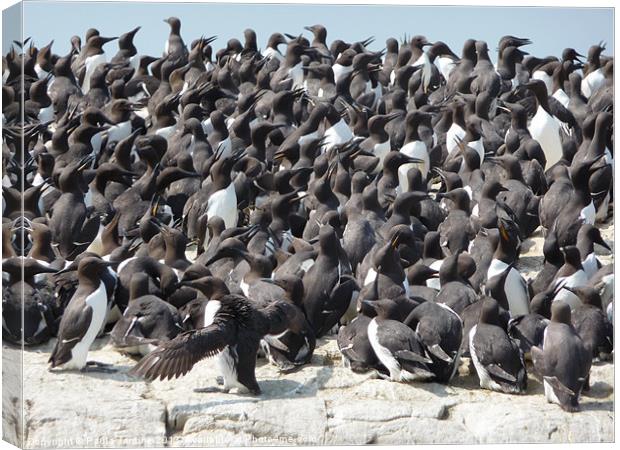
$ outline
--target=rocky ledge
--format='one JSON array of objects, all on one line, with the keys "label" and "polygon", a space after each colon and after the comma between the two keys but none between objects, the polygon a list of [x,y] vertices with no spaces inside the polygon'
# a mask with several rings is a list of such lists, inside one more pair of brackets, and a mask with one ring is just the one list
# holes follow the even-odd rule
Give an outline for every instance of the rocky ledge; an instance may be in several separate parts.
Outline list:
[{"label": "rocky ledge", "polygon": [[[294,372],[284,374],[261,359],[257,366],[257,378],[263,392],[260,397],[234,394],[198,392],[217,387],[215,361],[203,360],[185,377],[171,381],[146,383],[127,374],[136,360],[120,354],[108,344],[107,338],[97,340],[88,358],[113,365],[118,371],[112,374],[48,371],[47,359],[54,343],[25,350],[23,358],[25,446],[30,448],[51,447],[112,447],[305,445],[452,443],[522,443],[611,442],[614,438],[614,367],[612,363],[594,363],[591,375],[591,390],[582,397],[580,412],[571,414],[546,401],[541,383],[530,375],[527,394],[518,396],[485,391],[479,388],[477,376],[470,369],[468,360],[464,360],[458,375],[449,386],[433,383],[400,384],[377,379],[374,374],[356,374],[343,367],[334,337],[320,339],[311,363]],[[15,443],[19,421],[16,411],[20,400],[6,386],[19,386],[21,354],[19,349],[5,346],[3,350],[3,372],[4,438]],[[542,236],[536,235],[524,243],[525,252],[519,263],[522,272],[532,276],[542,263]],[[613,245],[613,226],[604,226],[603,237]],[[609,264],[613,257],[609,254],[600,258]]]},{"label": "rocky ledge", "polygon": [[[51,447],[110,447],[302,445],[452,443],[609,442],[613,440],[613,363],[600,363],[593,365],[590,392],[582,397],[580,412],[572,414],[546,402],[541,384],[533,377],[529,378],[527,395],[516,396],[480,390],[476,375],[469,372],[468,361],[464,360],[458,377],[448,386],[435,383],[393,383],[378,379],[372,374],[356,374],[343,367],[334,337],[321,340],[311,363],[296,372],[283,374],[262,360],[257,367],[257,377],[263,393],[260,397],[234,394],[196,392],[217,386],[215,364],[210,359],[199,363],[191,373],[182,379],[145,383],[126,374],[136,361],[122,355],[108,345],[106,339],[99,340],[91,356],[95,360],[112,364],[119,370],[113,374],[64,372],[48,372],[47,360],[52,344],[24,353],[25,446],[30,448]],[[19,360],[19,349],[4,347],[5,362]]]}]

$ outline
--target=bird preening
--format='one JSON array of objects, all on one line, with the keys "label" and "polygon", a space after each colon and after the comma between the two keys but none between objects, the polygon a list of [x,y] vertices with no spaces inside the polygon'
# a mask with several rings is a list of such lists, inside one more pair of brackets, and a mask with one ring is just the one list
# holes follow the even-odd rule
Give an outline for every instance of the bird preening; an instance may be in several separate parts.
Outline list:
[{"label": "bird preening", "polygon": [[[161,56],[142,54],[132,41],[146,23],[116,37],[89,28],[84,37],[73,36],[67,54],[54,54],[55,40],[38,48],[33,39],[15,43],[3,58],[2,150],[3,338],[12,344],[39,345],[55,338],[49,376],[60,370],[113,372],[119,368],[88,358],[94,340],[108,335],[115,349],[138,359],[130,373],[147,380],[179,378],[202,360],[214,358],[222,377],[215,390],[261,394],[255,368],[259,357],[286,373],[312,363],[313,350],[325,340],[336,340],[344,366],[355,372],[373,372],[386,381],[452,383],[467,359],[482,389],[520,395],[532,389],[531,371],[543,386],[545,399],[568,411],[578,411],[580,395],[589,389],[592,361],[609,359],[613,353],[613,264],[605,265],[602,256],[612,249],[600,230],[613,222],[613,60],[600,42],[583,53],[568,47],[557,57],[537,57],[523,50],[531,40],[503,35],[495,51],[487,42],[468,38],[460,49],[419,35],[386,41],[384,49],[373,50],[374,38],[361,36],[359,41],[327,40],[339,31],[309,24],[303,32],[259,36],[250,28],[217,50],[209,33],[189,39],[178,17],[164,19],[170,28]],[[544,254],[526,271],[520,257],[537,238]]]}]

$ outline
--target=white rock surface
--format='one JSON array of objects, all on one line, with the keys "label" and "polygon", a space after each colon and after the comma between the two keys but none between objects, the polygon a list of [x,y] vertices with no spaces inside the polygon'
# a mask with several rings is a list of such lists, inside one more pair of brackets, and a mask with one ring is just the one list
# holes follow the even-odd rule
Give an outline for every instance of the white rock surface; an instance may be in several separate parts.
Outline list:
[{"label": "white rock surface", "polygon": [[22,406],[22,395],[21,352],[11,348],[3,348],[2,357],[2,439],[15,444],[22,442],[22,430],[23,426],[22,419],[23,415],[21,410]]}]

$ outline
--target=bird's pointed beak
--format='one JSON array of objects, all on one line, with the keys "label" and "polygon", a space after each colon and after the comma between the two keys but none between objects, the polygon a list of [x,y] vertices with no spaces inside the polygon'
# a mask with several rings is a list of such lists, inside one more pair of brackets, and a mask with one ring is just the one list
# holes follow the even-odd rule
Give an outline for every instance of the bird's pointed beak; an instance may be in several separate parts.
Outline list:
[{"label": "bird's pointed beak", "polygon": [[102,37],[101,39],[103,42],[103,44],[110,42],[114,40],[118,39],[118,37]]},{"label": "bird's pointed beak", "polygon": [[375,313],[376,315],[376,311],[375,306],[373,301],[368,300],[364,299],[366,300],[362,300],[358,303],[358,307],[357,309],[359,313],[364,313],[368,314],[371,313]]},{"label": "bird's pointed beak", "polygon": [[612,250],[608,243],[604,240],[600,234],[598,232],[593,241],[598,244],[610,251],[612,251]]},{"label": "bird's pointed beak", "polygon": [[407,163],[411,163],[418,164],[424,163],[425,162],[421,159],[412,157],[407,157],[406,160]]},{"label": "bird's pointed beak", "polygon": [[74,262],[72,262],[72,263],[65,267],[65,268],[58,271],[54,274],[54,276],[58,276],[59,275],[77,270],[77,264]]},{"label": "bird's pointed beak", "polygon": [[308,192],[304,194],[295,196],[290,199],[289,198],[289,203],[292,204],[293,204],[300,201],[309,196]]},{"label": "bird's pointed beak", "polygon": [[399,113],[392,113],[388,115],[387,114],[386,120],[386,124],[392,121],[401,116],[401,114]]}]

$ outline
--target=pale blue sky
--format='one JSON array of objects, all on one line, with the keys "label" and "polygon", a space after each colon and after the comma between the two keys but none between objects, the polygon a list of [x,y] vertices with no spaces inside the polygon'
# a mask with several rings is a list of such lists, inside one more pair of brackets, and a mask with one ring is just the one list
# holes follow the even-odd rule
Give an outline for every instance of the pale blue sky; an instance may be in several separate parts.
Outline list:
[{"label": "pale blue sky", "polygon": [[21,40],[21,5],[16,4],[2,11],[2,40],[3,44],[2,46],[3,54],[7,53],[13,40]]},{"label": "pale blue sky", "polygon": [[[243,42],[243,29],[253,27],[258,35],[259,46],[263,49],[270,34],[276,31],[310,36],[303,26],[321,23],[328,29],[328,43],[337,38],[354,42],[374,35],[377,39],[370,49],[379,50],[384,47],[386,38],[423,33],[430,41],[443,40],[459,55],[464,41],[468,38],[485,39],[494,53],[499,38],[506,34],[530,38],[534,43],[524,49],[537,56],[559,55],[565,47],[573,47],[585,55],[590,45],[603,41],[607,42],[607,54],[613,53],[613,9],[609,8],[503,7],[474,7],[456,6],[448,7],[348,5],[284,5],[167,3],[127,3],[33,1],[24,1],[24,35],[33,37],[36,44],[40,46],[55,38],[53,52],[65,55],[69,49],[69,39],[74,33],[83,37],[86,28],[95,27],[105,36],[117,36],[137,26],[143,26],[134,40],[141,54],[160,56],[169,28],[162,20],[172,14],[182,20],[182,35],[187,43],[200,36],[218,35],[219,39],[213,44],[214,48],[221,48],[230,37],[237,37]],[[114,41],[105,47],[107,54],[114,54],[118,49]],[[2,48],[6,53],[6,41]]]}]

